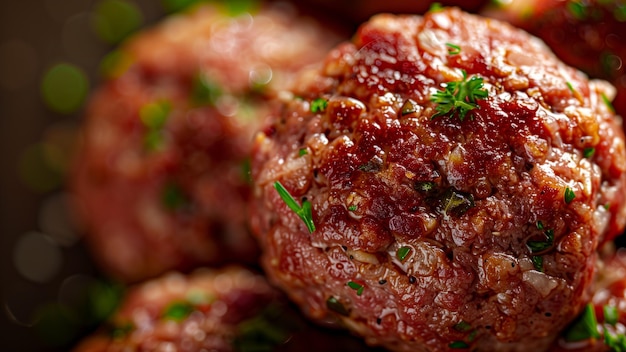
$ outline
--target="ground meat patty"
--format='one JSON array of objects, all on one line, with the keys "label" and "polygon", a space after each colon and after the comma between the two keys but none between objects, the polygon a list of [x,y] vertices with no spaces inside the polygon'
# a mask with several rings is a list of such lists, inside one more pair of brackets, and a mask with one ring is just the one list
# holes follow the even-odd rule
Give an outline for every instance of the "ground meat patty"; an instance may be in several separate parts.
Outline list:
[{"label": "ground meat patty", "polygon": [[175,272],[131,288],[118,310],[98,332],[82,341],[73,351],[78,352],[153,351],[238,351],[242,352],[257,351],[298,351],[375,352],[358,339],[327,329],[314,326],[303,319],[294,308],[285,303],[284,297],[271,287],[263,277],[240,267],[230,267],[211,271],[204,269],[187,276]]},{"label": "ground meat patty", "polygon": [[[400,351],[444,350],[466,346],[480,350],[545,350],[588,301],[598,244],[618,234],[625,226],[626,161],[621,123],[601,97],[615,93],[605,81],[589,81],[582,73],[561,63],[539,40],[506,24],[466,14],[455,8],[416,16],[378,15],[361,27],[351,43],[342,44],[330,53],[322,67],[301,74],[291,96],[283,96],[283,108],[256,137],[253,153],[254,204],[253,227],[263,247],[262,262],[268,275],[314,318],[335,315],[370,342]],[[470,102],[470,94],[477,105],[463,116],[461,108]],[[277,193],[280,184],[296,201]],[[445,113],[446,106],[460,109]]]},{"label": "ground meat patty", "polygon": [[546,42],[563,61],[580,69],[592,76],[609,80],[617,87],[618,92],[614,104],[617,111],[623,117],[626,113],[626,67],[623,63],[626,58],[626,5],[621,1],[606,1],[598,0],[576,1],[571,0],[563,1],[550,0],[546,1],[515,0],[501,3],[487,11],[487,15],[505,19],[529,31]]},{"label": "ground meat patty", "polygon": [[269,5],[255,12],[230,15],[217,5],[200,6],[182,15],[172,16],[153,29],[140,33],[105,60],[108,78],[95,94],[87,108],[87,116],[72,184],[77,200],[79,213],[87,227],[87,239],[96,257],[107,272],[124,281],[135,281],[160,274],[169,269],[187,270],[202,264],[230,261],[255,261],[256,245],[249,235],[246,205],[249,194],[249,152],[253,133],[268,108],[267,100],[286,84],[293,72],[319,59],[337,38],[305,18],[298,18],[289,6]]}]

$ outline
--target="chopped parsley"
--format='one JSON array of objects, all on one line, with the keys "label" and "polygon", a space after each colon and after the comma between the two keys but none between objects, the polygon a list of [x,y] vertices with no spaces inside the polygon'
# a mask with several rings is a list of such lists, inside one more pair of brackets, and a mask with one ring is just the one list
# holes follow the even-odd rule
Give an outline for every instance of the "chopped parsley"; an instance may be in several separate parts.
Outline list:
[{"label": "chopped parsley", "polygon": [[410,114],[415,113],[418,111],[418,104],[414,101],[412,99],[408,99],[403,105],[401,109],[401,116],[405,116]]},{"label": "chopped parsley", "polygon": [[191,303],[182,301],[176,301],[169,304],[165,309],[162,315],[163,318],[166,319],[174,320],[179,322],[183,320],[189,316],[195,309]]},{"label": "chopped parsley", "polygon": [[347,284],[347,286],[356,291],[357,295],[358,296],[362,295],[362,294],[364,290],[364,286],[360,284],[353,281],[349,281]]},{"label": "chopped parsley", "polygon": [[449,188],[445,193],[442,200],[443,212],[445,215],[452,214],[459,216],[463,215],[470,209],[474,206],[474,200],[472,195],[463,193],[453,188]]},{"label": "chopped parsley", "polygon": [[584,158],[592,158],[595,153],[595,148],[591,147],[587,148],[584,148],[583,153]]},{"label": "chopped parsley", "polygon": [[601,95],[601,98],[606,106],[609,108],[609,111],[614,112],[615,112],[615,109],[611,102],[608,98],[603,92]]},{"label": "chopped parsley", "polygon": [[572,202],[575,198],[576,196],[574,192],[571,188],[567,187],[565,190],[564,195],[564,200],[566,204],[568,204]]},{"label": "chopped parsley", "polygon": [[567,8],[569,12],[575,19],[579,20],[583,20],[587,17],[587,12],[585,7],[581,2],[577,1],[568,1],[567,4]]},{"label": "chopped parsley", "polygon": [[310,111],[313,113],[323,112],[326,110],[328,103],[329,102],[325,99],[321,98],[314,99],[311,103]]},{"label": "chopped parsley", "polygon": [[189,204],[190,200],[180,187],[174,183],[166,183],[161,192],[161,200],[166,209],[171,211],[178,210]]},{"label": "chopped parsley", "polygon": [[469,346],[466,342],[462,341],[452,341],[448,346],[453,349],[464,349],[469,348]]},{"label": "chopped parsley", "polygon": [[616,306],[612,305],[606,305],[603,307],[604,321],[608,324],[614,326],[617,324],[619,317],[619,312]]},{"label": "chopped parsley", "polygon": [[397,250],[396,255],[399,260],[402,261],[406,258],[409,253],[412,247],[404,246]]},{"label": "chopped parsley", "polygon": [[554,238],[554,232],[551,228],[544,231],[545,240],[528,240],[526,243],[527,246],[532,253],[538,253],[547,250],[553,246]]},{"label": "chopped parsley", "polygon": [[146,150],[151,151],[158,149],[163,144],[163,129],[166,123],[170,113],[171,107],[170,103],[166,101],[158,101],[156,102],[148,103],[140,108],[139,115],[141,121],[146,128],[146,133],[144,137],[144,146]]},{"label": "chopped parsley", "polygon": [[198,105],[202,105],[215,106],[218,99],[223,93],[221,89],[217,83],[210,80],[204,73],[199,73],[194,77],[191,94],[191,99],[194,104]]},{"label": "chopped parsley", "polygon": [[427,181],[423,181],[425,182],[416,182],[414,186],[414,189],[420,192],[425,193],[429,193],[435,190],[436,186],[435,182]]},{"label": "chopped parsley", "polygon": [[431,4],[429,9],[428,12],[439,12],[443,10],[444,8],[441,3],[437,2],[435,2]]},{"label": "chopped parsley", "polygon": [[336,298],[331,296],[327,299],[326,304],[327,308],[339,314],[344,316],[348,316],[349,312],[341,302]]},{"label": "chopped parsley", "polygon": [[479,99],[485,99],[488,95],[488,91],[483,88],[484,83],[482,78],[474,76],[467,81],[467,73],[463,70],[463,80],[450,82],[445,83],[444,90],[436,92],[431,98],[431,101],[437,104],[435,108],[436,112],[432,117],[433,119],[440,116],[447,115],[451,117],[457,115],[462,122],[468,112],[479,107],[475,102]]},{"label": "chopped parsley", "polygon": [[446,43],[446,45],[448,48],[448,54],[451,55],[456,55],[460,54],[461,50],[460,46],[450,43]]},{"label": "chopped parsley", "polygon": [[298,155],[301,157],[307,154],[308,154],[307,149],[305,148],[301,148],[300,150],[299,148]]},{"label": "chopped parsley", "polygon": [[543,261],[543,257],[541,256],[532,256],[531,259],[534,266],[536,270],[540,272],[544,272]]},{"label": "chopped parsley", "polygon": [[273,184],[275,188],[287,206],[302,219],[310,233],[315,232],[315,226],[312,218],[312,214],[311,203],[305,198],[303,198],[301,207],[279,181],[277,181]]},{"label": "chopped parsley", "polygon": [[585,307],[582,313],[574,322],[565,332],[564,336],[565,340],[569,342],[576,341],[580,341],[585,340],[591,338],[599,338],[600,336],[598,331],[597,326],[598,325],[593,305],[590,303],[585,306]]},{"label": "chopped parsley", "polygon": [[469,332],[472,328],[470,323],[463,321],[461,321],[453,326],[454,330],[461,332]]},{"label": "chopped parsley", "polygon": [[348,207],[348,210],[351,211],[356,211],[358,209],[356,205],[352,205]]},{"label": "chopped parsley", "polygon": [[574,94],[576,94],[576,91],[573,86],[571,82],[567,81],[569,82],[566,82],[566,84],[569,90]]}]

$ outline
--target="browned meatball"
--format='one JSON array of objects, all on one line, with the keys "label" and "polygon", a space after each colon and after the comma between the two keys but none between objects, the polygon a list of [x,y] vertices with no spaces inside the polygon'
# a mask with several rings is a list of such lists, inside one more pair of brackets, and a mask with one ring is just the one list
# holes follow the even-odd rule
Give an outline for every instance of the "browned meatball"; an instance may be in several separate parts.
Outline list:
[{"label": "browned meatball", "polygon": [[316,352],[321,351],[354,352],[375,351],[356,338],[340,334],[336,331],[314,326],[304,320],[295,310],[285,303],[284,297],[270,287],[266,280],[261,276],[239,267],[230,267],[211,271],[204,269],[187,276],[175,272],[131,288],[119,309],[97,333],[85,339],[75,348],[75,352],[156,351],[225,351],[249,352],[253,351]]},{"label": "browned meatball", "polygon": [[589,81],[582,73],[561,63],[539,40],[504,23],[449,9],[420,16],[378,15],[362,26],[352,41],[333,49],[324,65],[301,75],[291,97],[283,95],[283,109],[256,138],[253,153],[254,207],[253,226],[263,248],[262,262],[270,278],[314,319],[334,315],[369,342],[400,351],[438,351],[464,347],[481,350],[545,350],[588,301],[598,244],[625,228],[626,155],[621,124],[601,97],[615,92],[605,81]]},{"label": "browned meatball", "polygon": [[248,230],[246,204],[249,194],[248,156],[253,132],[269,109],[267,98],[272,96],[288,82],[293,72],[319,59],[335,40],[335,36],[305,18],[297,17],[291,8],[280,5],[267,6],[256,12],[229,16],[216,4],[196,7],[188,13],[167,18],[163,23],[132,38],[108,61],[110,78],[103,83],[90,102],[72,185],[78,200],[78,209],[87,227],[87,239],[94,254],[107,272],[124,281],[135,281],[160,274],[169,269],[188,270],[202,264],[230,261],[255,262],[257,250]]}]

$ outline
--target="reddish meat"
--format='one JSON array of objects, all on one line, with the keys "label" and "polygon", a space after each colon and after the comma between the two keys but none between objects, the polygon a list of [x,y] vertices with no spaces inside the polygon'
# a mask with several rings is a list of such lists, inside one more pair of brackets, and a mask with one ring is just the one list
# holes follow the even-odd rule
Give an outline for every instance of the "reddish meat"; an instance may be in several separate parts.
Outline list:
[{"label": "reddish meat", "polygon": [[[611,97],[615,90],[604,81],[589,81],[582,73],[563,64],[537,39],[506,24],[450,9],[421,16],[378,15],[362,26],[352,42],[338,46],[327,58],[324,65],[301,75],[291,96],[282,95],[282,110],[256,138],[253,152],[254,204],[253,225],[263,248],[262,262],[270,278],[313,318],[338,317],[352,330],[364,336],[368,342],[399,351],[441,351],[465,346],[480,350],[545,350],[589,300],[598,244],[622,231],[626,217],[626,154],[621,123],[600,96]],[[453,113],[435,118],[434,93],[443,89],[442,84],[463,81],[463,70],[470,79],[482,78],[488,94],[462,121]],[[301,217],[287,206],[274,187],[278,180],[296,200],[295,210],[305,218],[309,203],[315,230],[310,233]]]},{"label": "reddish meat", "polygon": [[252,15],[247,13],[231,17],[218,8],[206,5],[185,14],[171,17],[161,24],[132,38],[109,59],[109,78],[96,93],[87,109],[87,117],[72,185],[78,199],[79,212],[87,226],[87,239],[95,256],[107,272],[124,281],[135,281],[160,274],[169,269],[188,270],[203,264],[230,261],[255,262],[257,246],[249,235],[246,203],[249,196],[248,156],[253,132],[269,108],[266,100],[287,84],[294,71],[319,59],[336,38],[305,18],[299,18],[289,7],[279,6],[267,7]]},{"label": "reddish meat", "polygon": [[504,3],[487,11],[487,15],[505,19],[529,31],[546,42],[563,61],[582,70],[591,76],[609,80],[618,88],[617,96],[613,103],[618,113],[622,116],[626,115],[626,67],[623,63],[626,58],[626,6],[623,1],[613,1],[591,0],[581,1],[575,0],[558,1],[554,0],[542,1],[515,0]]},{"label": "reddish meat", "polygon": [[314,326],[304,320],[295,310],[285,303],[283,296],[269,286],[265,279],[242,268],[231,267],[214,271],[202,270],[187,276],[173,273],[131,288],[119,309],[97,333],[85,339],[75,348],[75,352],[158,351],[218,351],[222,352],[235,351],[317,352],[321,351],[338,352],[356,352],[373,351],[356,338],[342,335],[332,330]]}]

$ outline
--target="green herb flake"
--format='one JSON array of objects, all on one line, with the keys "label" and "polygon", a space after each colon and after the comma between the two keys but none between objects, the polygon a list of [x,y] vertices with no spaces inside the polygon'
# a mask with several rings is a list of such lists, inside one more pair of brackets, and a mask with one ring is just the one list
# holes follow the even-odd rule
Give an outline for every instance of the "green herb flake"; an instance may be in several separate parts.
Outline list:
[{"label": "green herb flake", "polygon": [[616,325],[619,319],[619,312],[616,306],[612,305],[605,305],[603,307],[604,321],[608,324],[614,326]]},{"label": "green herb flake", "polygon": [[406,258],[409,253],[412,247],[404,246],[397,250],[396,255],[399,260],[402,261]]},{"label": "green herb flake", "polygon": [[622,334],[614,334],[608,331],[604,331],[604,342],[609,349],[610,347],[610,351],[619,352],[626,351],[626,335]]},{"label": "green herb flake", "polygon": [[564,336],[565,340],[569,342],[585,340],[591,338],[599,338],[600,335],[596,326],[598,325],[593,305],[590,303],[586,305],[581,314],[565,332]]},{"label": "green herb flake", "polygon": [[595,153],[595,148],[591,147],[587,148],[584,148],[583,153],[584,158],[592,158]]},{"label": "green herb flake", "polygon": [[198,106],[215,106],[219,97],[222,96],[223,92],[219,85],[215,82],[209,79],[203,72],[196,74],[193,80],[192,85],[190,97],[192,103]]},{"label": "green herb flake", "polygon": [[467,73],[463,70],[463,80],[450,82],[445,83],[444,90],[436,92],[431,98],[431,101],[437,105],[435,109],[436,113],[432,117],[433,119],[442,115],[458,116],[461,121],[463,121],[468,112],[479,107],[475,102],[479,99],[485,99],[488,95],[488,91],[483,88],[484,83],[482,78],[475,76],[467,80]]},{"label": "green herb flake", "polygon": [[173,183],[166,183],[161,192],[161,200],[166,209],[173,211],[181,209],[189,204],[190,200],[183,191],[177,184]]},{"label": "green herb flake", "polygon": [[564,200],[566,204],[568,204],[572,202],[575,198],[576,196],[574,192],[571,188],[567,187],[565,190],[564,195]]},{"label": "green herb flake", "polygon": [[446,43],[446,45],[448,48],[448,54],[451,55],[456,55],[460,54],[461,50],[460,46],[450,43]]},{"label": "green herb flake", "polygon": [[353,212],[357,210],[359,208],[355,205],[352,205],[348,207],[348,210]]},{"label": "green herb flake", "polygon": [[573,86],[571,82],[567,81],[569,82],[566,82],[566,84],[569,90],[575,95],[576,95],[576,91]]},{"label": "green herb flake", "polygon": [[544,272],[543,261],[543,257],[541,256],[532,256],[531,259],[534,266],[536,270],[540,272]]},{"label": "green herb flake", "polygon": [[451,188],[446,191],[443,197],[442,201],[443,207],[443,213],[446,215],[453,214],[457,216],[461,216],[474,206],[474,202],[472,194],[466,194],[456,190],[456,189]]},{"label": "green herb flake", "polygon": [[554,231],[551,229],[549,229],[544,231],[545,240],[537,241],[539,240],[528,240],[526,243],[527,246],[532,253],[538,253],[547,250],[553,246],[554,238]]},{"label": "green herb flake", "polygon": [[414,186],[414,189],[422,193],[429,193],[435,190],[436,186],[435,182],[426,181],[424,182],[416,182]]},{"label": "green herb flake", "polygon": [[357,295],[357,296],[361,296],[364,290],[364,286],[353,281],[349,281],[347,284],[347,286],[356,291]]},{"label": "green herb flake", "polygon": [[462,341],[453,341],[447,346],[452,349],[465,349],[469,348],[469,346],[466,342]]},{"label": "green herb flake", "polygon": [[601,94],[601,98],[606,106],[608,107],[609,111],[614,113],[615,111],[615,109],[608,97],[603,93]]},{"label": "green herb flake", "polygon": [[311,102],[310,112],[315,113],[323,112],[325,111],[328,105],[328,101],[325,99],[321,98],[317,98]]},{"label": "green herb flake", "polygon": [[579,20],[583,20],[586,18],[587,14],[585,6],[580,2],[578,1],[571,1],[567,2],[567,8],[570,13],[575,19]]},{"label": "green herb flake", "polygon": [[460,322],[454,325],[453,329],[459,332],[469,332],[472,328],[471,324],[465,321],[460,321]]},{"label": "green herb flake", "polygon": [[336,298],[331,296],[327,299],[326,304],[327,308],[341,315],[345,316],[349,316],[349,312],[341,302]]},{"label": "green herb flake", "polygon": [[407,115],[416,113],[418,110],[419,105],[414,101],[412,99],[408,99],[403,105],[401,109],[401,116],[405,116]]},{"label": "green herb flake", "polygon": [[173,302],[166,307],[162,315],[164,319],[174,320],[178,322],[182,321],[186,318],[195,310],[194,306],[187,302],[181,301]]},{"label": "green herb flake", "polygon": [[302,219],[310,233],[313,233],[315,230],[315,226],[312,217],[312,213],[311,204],[307,199],[303,199],[301,207],[279,181],[277,181],[273,184],[275,188],[287,206]]},{"label": "green herb flake", "polygon": [[163,129],[169,116],[171,107],[168,101],[158,101],[156,102],[148,103],[141,107],[139,114],[140,120],[146,128],[144,139],[144,146],[148,151],[153,151],[159,148],[163,141]]},{"label": "green herb flake", "polygon": [[308,154],[308,152],[306,148],[303,148],[299,149],[298,155],[301,157],[307,154]]},{"label": "green herb flake", "polygon": [[439,12],[443,10],[444,8],[441,3],[437,2],[435,2],[430,5],[428,12]]},{"label": "green herb flake", "polygon": [[543,225],[542,221],[537,221],[536,224],[537,229],[542,230],[544,229],[544,225]]}]

